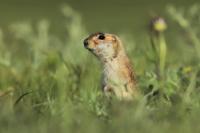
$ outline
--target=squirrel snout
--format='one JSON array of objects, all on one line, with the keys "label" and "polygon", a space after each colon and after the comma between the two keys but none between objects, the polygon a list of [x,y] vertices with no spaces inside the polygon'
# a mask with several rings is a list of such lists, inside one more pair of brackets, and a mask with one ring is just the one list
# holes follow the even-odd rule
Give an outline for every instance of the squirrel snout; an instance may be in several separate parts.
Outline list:
[{"label": "squirrel snout", "polygon": [[87,38],[82,42],[84,43],[84,47],[87,48],[88,44],[88,39]]}]

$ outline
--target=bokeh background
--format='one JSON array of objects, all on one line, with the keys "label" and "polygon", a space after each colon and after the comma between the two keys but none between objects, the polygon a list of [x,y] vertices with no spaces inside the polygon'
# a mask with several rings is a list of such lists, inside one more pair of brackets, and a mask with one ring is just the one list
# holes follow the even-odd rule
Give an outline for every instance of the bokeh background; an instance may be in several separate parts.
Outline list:
[{"label": "bokeh background", "polygon": [[[200,52],[200,2],[196,0],[114,0],[103,0],[99,1],[85,0],[42,0],[38,1],[30,0],[0,0],[0,133],[53,133],[57,132],[62,133],[70,132],[75,133],[85,132],[90,133],[114,132],[161,133],[167,133],[171,132],[180,133],[199,133],[200,129],[199,125],[200,121]],[[98,60],[83,47],[83,40],[90,34],[97,31],[113,33],[118,35],[123,42],[128,55],[133,65],[136,75],[138,83],[138,87],[141,92],[141,97],[134,101],[129,102],[121,101],[113,96],[111,100],[105,97],[101,90],[100,85],[101,73],[102,69]]]},{"label": "bokeh background", "polygon": [[184,7],[188,7],[195,4],[198,0],[189,0],[191,1],[183,0],[155,0],[151,1],[143,0],[125,0],[121,1],[117,0],[97,0],[99,1],[87,0],[83,1],[79,0],[43,0],[39,1],[27,0],[20,0],[16,1],[10,0],[1,0],[0,9],[1,20],[0,23],[3,26],[5,26],[16,21],[28,20],[33,22],[42,18],[45,18],[49,20],[55,25],[59,27],[59,23],[63,20],[62,15],[60,12],[60,7],[64,4],[68,4],[75,10],[81,14],[84,24],[89,32],[99,31],[100,30],[104,31],[117,32],[127,32],[136,33],[142,31],[144,31],[147,25],[147,21],[153,16],[158,15],[162,15],[166,14],[165,9],[167,5],[171,4],[175,6]]}]

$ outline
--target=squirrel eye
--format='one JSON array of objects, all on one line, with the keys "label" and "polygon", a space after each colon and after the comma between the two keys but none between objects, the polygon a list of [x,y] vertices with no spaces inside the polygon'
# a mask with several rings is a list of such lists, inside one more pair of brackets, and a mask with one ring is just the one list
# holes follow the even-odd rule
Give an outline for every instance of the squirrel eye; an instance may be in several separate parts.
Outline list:
[{"label": "squirrel eye", "polygon": [[98,37],[98,39],[102,40],[106,39],[105,38],[104,34],[100,34]]}]

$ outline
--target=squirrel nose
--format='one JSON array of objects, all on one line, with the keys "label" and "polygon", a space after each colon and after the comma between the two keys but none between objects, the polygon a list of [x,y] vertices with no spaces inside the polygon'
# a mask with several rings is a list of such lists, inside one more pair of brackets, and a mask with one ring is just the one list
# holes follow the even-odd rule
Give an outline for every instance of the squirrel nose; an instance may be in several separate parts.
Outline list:
[{"label": "squirrel nose", "polygon": [[85,39],[83,43],[84,43],[84,47],[87,47],[88,45],[88,39]]}]

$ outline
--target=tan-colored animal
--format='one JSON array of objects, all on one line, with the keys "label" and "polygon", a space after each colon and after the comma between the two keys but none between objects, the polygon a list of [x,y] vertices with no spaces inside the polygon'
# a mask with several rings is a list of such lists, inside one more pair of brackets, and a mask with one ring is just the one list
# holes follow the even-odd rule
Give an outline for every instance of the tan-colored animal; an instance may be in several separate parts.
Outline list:
[{"label": "tan-colored animal", "polygon": [[136,86],[136,82],[135,75],[132,69],[129,59],[126,54],[122,43],[119,38],[115,35],[106,33],[101,33],[100,32],[92,34],[84,40],[84,47],[94,54],[101,62],[103,66],[103,71],[102,88],[106,95],[110,96],[111,94],[115,94],[116,97],[122,100],[129,100],[134,98],[138,95],[138,91]]}]

